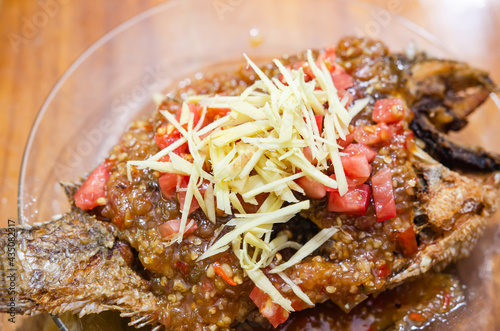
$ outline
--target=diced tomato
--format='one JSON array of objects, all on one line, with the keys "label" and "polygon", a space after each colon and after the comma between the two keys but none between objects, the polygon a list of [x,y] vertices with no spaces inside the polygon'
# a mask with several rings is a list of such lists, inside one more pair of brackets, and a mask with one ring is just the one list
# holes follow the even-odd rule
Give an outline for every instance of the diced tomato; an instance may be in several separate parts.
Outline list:
[{"label": "diced tomato", "polygon": [[222,117],[227,115],[231,110],[230,108],[210,108],[208,112],[214,120],[216,116]]},{"label": "diced tomato", "polygon": [[[177,183],[176,192],[177,190],[177,197],[179,202],[179,206],[181,211],[184,210],[184,205],[187,193],[186,189],[188,186],[190,177],[188,176],[179,176],[179,180]],[[189,215],[200,207],[197,200],[193,196],[188,214]]]},{"label": "diced tomato", "polygon": [[[307,82],[314,78],[315,78],[315,76],[312,71],[307,61],[299,61],[292,64],[291,64],[286,67],[289,71],[294,70],[299,70],[301,67],[304,73],[304,81]],[[280,74],[279,78],[280,80],[283,84],[287,84],[282,74]]]},{"label": "diced tomato", "polygon": [[[314,119],[319,132],[320,133],[322,132],[323,124],[323,115],[314,115]],[[304,122],[306,122],[306,118],[304,116],[303,118]]]},{"label": "diced tomato", "polygon": [[411,256],[417,252],[418,248],[414,230],[413,231],[413,227],[409,226],[406,230],[402,231],[398,231],[396,234],[396,239],[399,246],[405,256]]},{"label": "diced tomato", "polygon": [[342,152],[352,155],[357,155],[359,154],[364,155],[369,163],[373,162],[373,161],[378,153],[372,149],[365,145],[360,143],[357,144],[355,143],[348,145]]},{"label": "diced tomato", "polygon": [[380,122],[389,123],[396,122],[403,119],[404,115],[404,109],[402,100],[398,98],[391,98],[389,99],[385,99],[377,100],[373,109],[372,118],[375,122],[380,123]]},{"label": "diced tomato", "polygon": [[324,52],[320,53],[316,61],[317,66],[321,68],[321,63],[324,63],[327,68],[330,72],[335,72],[337,68],[336,67],[335,58],[336,60],[336,55],[334,47],[330,46],[331,47],[326,48]]},{"label": "diced tomato", "polygon": [[182,261],[178,260],[174,263],[174,267],[184,276],[186,276],[189,272],[190,271],[189,264],[186,263]]},{"label": "diced tomato", "polygon": [[286,321],[289,316],[289,312],[282,307],[278,304],[274,303],[268,294],[263,291],[256,286],[255,287],[250,294],[250,298],[256,305],[258,307],[261,314],[268,319],[271,324],[276,328],[280,324]]},{"label": "diced tomato", "polygon": [[361,215],[365,214],[369,204],[370,200],[370,190],[369,185],[363,184],[358,186],[349,188],[345,195],[341,196],[338,191],[333,191],[329,193],[328,210],[332,212],[340,212],[348,214]]},{"label": "diced tomato", "polygon": [[221,117],[225,116],[232,110],[229,108],[208,108],[205,116],[204,121],[201,127],[204,127],[209,124],[213,122]]},{"label": "diced tomato", "polygon": [[355,155],[341,156],[341,160],[344,170],[346,176],[353,178],[365,178],[365,181],[371,175],[372,167],[368,162],[365,156],[361,154],[357,154]]},{"label": "diced tomato", "polygon": [[316,165],[317,163],[317,159],[313,158],[312,152],[309,146],[307,146],[303,148],[303,153],[305,157],[312,165]]},{"label": "diced tomato", "polygon": [[297,298],[291,298],[291,305],[295,312],[296,311],[300,311],[311,307],[305,302],[301,299]]},{"label": "diced tomato", "polygon": [[[155,135],[155,141],[158,146],[162,149],[166,148],[176,141],[182,137],[181,133],[172,125],[174,124],[169,123],[158,128],[157,132]],[[197,125],[200,119],[200,108],[197,104],[189,103],[188,105],[190,112],[194,115],[193,120],[193,127]],[[174,150],[174,154],[175,153],[179,155],[188,152],[188,144],[186,143]],[[176,116],[176,120],[180,123],[182,113],[180,109]],[[187,129],[187,118],[185,123],[181,123],[183,127]],[[165,161],[169,161],[166,158]]]},{"label": "diced tomato", "polygon": [[300,64],[301,64],[300,67],[296,67],[293,69],[299,70],[300,68],[301,67],[304,73],[304,80],[307,82],[315,78],[315,76],[312,70],[307,61],[301,61]]},{"label": "diced tomato", "polygon": [[376,144],[391,138],[393,134],[390,128],[383,122],[376,125],[364,126],[359,126],[355,128],[354,135],[354,140],[359,143],[362,143],[366,145],[371,145]]},{"label": "diced tomato", "polygon": [[[367,179],[366,177],[364,178],[356,178],[346,177],[346,182],[347,180],[348,187],[355,187],[365,183]],[[334,189],[329,187],[324,186],[327,192],[331,192],[333,191],[338,192],[338,189]],[[336,178],[335,174],[333,174],[329,177],[331,178],[335,180],[336,180]]]},{"label": "diced tomato", "polygon": [[332,74],[332,79],[334,84],[338,91],[339,90],[344,90],[348,88],[353,86],[353,80],[351,76],[349,74],[345,73],[341,73],[339,74]]},{"label": "diced tomato", "polygon": [[[168,124],[159,128],[155,136],[155,141],[158,147],[163,149],[169,146],[181,138],[181,134],[172,124]],[[188,145],[189,144],[185,143],[173,151],[175,153],[179,155],[188,152]]]},{"label": "diced tomato", "polygon": [[395,134],[399,135],[403,135],[405,131],[401,121],[397,122],[396,122],[388,124],[388,125],[393,133],[393,135]]},{"label": "diced tomato", "polygon": [[354,100],[354,96],[348,91],[343,89],[339,90],[338,91],[338,95],[341,102],[344,98],[345,97],[347,97],[347,101],[345,104],[345,106],[349,106],[353,101]]},{"label": "diced tomato", "polygon": [[389,266],[385,263],[381,265],[380,266],[378,269],[377,276],[381,278],[383,278],[387,277],[390,273]]},{"label": "diced tomato", "polygon": [[[174,174],[164,173],[159,179],[160,189],[162,194],[165,199],[173,199],[177,192],[177,197],[181,211],[184,209],[184,201],[186,201],[186,189],[189,183],[189,176],[183,176]],[[190,214],[200,207],[197,200],[193,197],[191,201],[191,206],[189,209],[189,214]],[[202,184],[200,188],[200,192],[202,195],[205,193],[204,189],[206,186]]]},{"label": "diced tomato", "polygon": [[249,296],[256,306],[260,308],[260,307],[265,305],[265,304],[269,297],[270,298],[268,294],[260,289],[256,286],[255,286]]},{"label": "diced tomato", "polygon": [[320,133],[322,132],[323,124],[323,115],[317,115],[313,116],[315,117],[316,124],[319,132]]},{"label": "diced tomato", "polygon": [[308,178],[305,176],[297,179],[296,178],[296,183],[301,187],[304,189],[306,196],[312,199],[319,199],[323,198],[326,194],[326,190],[325,186],[321,183],[313,179]]},{"label": "diced tomato", "polygon": [[384,168],[372,176],[371,180],[372,184],[373,196],[376,212],[378,222],[381,222],[396,216],[396,209],[393,190],[392,181],[392,173],[390,168]]},{"label": "diced tomato", "polygon": [[232,286],[236,286],[237,284],[230,276],[225,273],[224,269],[223,269],[218,261],[215,262],[211,264],[214,269],[215,273],[219,275],[226,283]]},{"label": "diced tomato", "polygon": [[110,175],[109,171],[110,165],[108,162],[103,162],[91,173],[82,185],[77,191],[74,196],[75,205],[80,208],[84,210],[89,210],[94,208],[98,206],[97,199],[106,197],[106,185]]},{"label": "diced tomato", "polygon": [[[183,209],[184,211],[184,205],[186,197],[186,191],[181,191],[177,192],[177,194],[178,199],[181,212]],[[190,208],[188,212],[188,215],[195,211],[196,210],[200,207],[198,201],[193,197],[192,199]]]},{"label": "diced tomato", "polygon": [[354,133],[351,133],[346,135],[346,139],[344,140],[340,138],[337,139],[337,144],[342,147],[345,148],[350,144],[351,144],[354,139]]},{"label": "diced tomato", "polygon": [[[193,113],[193,127],[197,125],[200,119],[200,111],[201,107],[193,103],[188,103],[189,110],[192,115]],[[176,120],[185,128],[187,128],[187,124],[189,119],[189,114],[185,114],[188,115],[184,118],[182,118],[182,109],[177,113]]]},{"label": "diced tomato", "polygon": [[420,313],[412,312],[408,315],[409,319],[410,319],[417,322],[423,322],[427,321],[427,318],[421,314]]},{"label": "diced tomato", "polygon": [[179,191],[187,188],[187,185],[188,187],[190,177],[188,176],[183,175],[179,175],[179,181],[178,179],[176,190]]},{"label": "diced tomato", "polygon": [[[158,229],[162,238],[169,238],[178,233],[179,233],[181,220],[179,219],[173,219],[175,220],[170,220],[159,226]],[[183,238],[185,238],[192,234],[198,227],[196,223],[194,221],[193,224],[188,228],[186,228],[184,233]],[[187,226],[191,221],[191,219],[187,219]]]},{"label": "diced tomato", "polygon": [[171,200],[175,197],[176,189],[179,179],[179,175],[168,173],[164,173],[166,174],[161,175],[159,179],[159,184],[161,192],[164,198],[167,199]]}]

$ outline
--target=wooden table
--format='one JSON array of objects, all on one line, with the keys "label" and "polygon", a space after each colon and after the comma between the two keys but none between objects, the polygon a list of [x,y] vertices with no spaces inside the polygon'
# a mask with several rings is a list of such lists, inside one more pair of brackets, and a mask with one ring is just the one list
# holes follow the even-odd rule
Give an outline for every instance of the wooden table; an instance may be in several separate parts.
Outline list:
[{"label": "wooden table", "polygon": [[[104,1],[66,0],[47,0],[43,1],[29,0],[8,1],[0,0],[0,226],[5,228],[8,219],[17,220],[17,185],[24,147],[34,120],[43,102],[58,79],[76,58],[101,36],[129,18],[164,1],[160,0],[110,0]],[[496,81],[500,82],[500,1],[488,0],[462,1],[404,0],[368,0],[412,20],[435,34],[451,52],[477,66],[489,70]],[[0,330],[11,330],[15,326],[5,321],[3,315],[0,319]],[[24,321],[18,315],[16,325]],[[500,135],[495,138],[500,144]]]}]

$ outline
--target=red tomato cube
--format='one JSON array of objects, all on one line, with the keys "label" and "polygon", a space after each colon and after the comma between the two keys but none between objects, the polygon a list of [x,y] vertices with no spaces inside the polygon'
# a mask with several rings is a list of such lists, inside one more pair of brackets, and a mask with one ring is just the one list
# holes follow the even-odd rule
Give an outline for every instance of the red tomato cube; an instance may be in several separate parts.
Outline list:
[{"label": "red tomato cube", "polygon": [[365,156],[361,154],[357,154],[355,155],[341,156],[341,160],[344,170],[346,176],[353,178],[365,178],[365,181],[371,175],[372,167],[368,162]]},{"label": "red tomato cube", "polygon": [[165,199],[171,200],[175,197],[176,189],[179,179],[179,175],[168,173],[164,173],[166,174],[161,175],[159,179],[159,183],[160,189],[162,194]]},{"label": "red tomato cube", "polygon": [[349,92],[349,91],[343,89],[339,90],[338,91],[338,95],[341,102],[344,98],[347,98],[347,103],[346,101],[345,106],[349,106],[354,100],[354,95]]},{"label": "red tomato cube", "polygon": [[256,304],[261,314],[268,319],[271,324],[276,328],[280,324],[286,321],[289,316],[289,312],[287,311],[279,305],[273,302],[269,295],[260,289],[256,285],[248,297]]},{"label": "red tomato cube", "polygon": [[388,125],[382,122],[376,125],[364,126],[359,126],[355,128],[354,135],[354,140],[359,143],[367,145],[373,145],[387,140],[392,138],[393,134],[391,130]]},{"label": "red tomato cube", "polygon": [[346,135],[346,139],[344,140],[340,138],[337,139],[337,144],[341,147],[345,148],[350,144],[351,144],[354,139],[354,133],[351,133]]},{"label": "red tomato cube", "polygon": [[341,66],[337,66],[342,69],[337,69],[337,67],[336,62],[335,64],[336,55],[334,47],[330,46],[331,47],[326,48],[324,52],[320,53],[316,61],[316,65],[320,68],[321,68],[323,62],[324,63],[328,70],[333,73],[338,71],[342,73],[343,69]]},{"label": "red tomato cube", "polygon": [[[346,182],[347,180],[348,187],[353,187],[358,186],[365,183],[368,178],[364,177],[365,178],[356,178],[346,177]],[[325,186],[326,191],[329,192],[334,191],[338,192],[338,189],[335,189],[328,187]],[[331,178],[335,180],[336,180],[336,176],[337,175],[333,174],[329,177]]]},{"label": "red tomato cube", "polygon": [[380,122],[389,123],[396,122],[403,119],[404,115],[404,110],[403,101],[398,98],[392,98],[386,99],[378,100],[375,104],[372,115],[372,119],[379,124]]},{"label": "red tomato cube", "polygon": [[348,214],[359,215],[364,215],[369,205],[370,199],[370,190],[369,185],[363,184],[358,186],[349,188],[349,189],[345,195],[341,196],[337,191],[333,191],[329,193],[328,210],[332,212],[339,212]]},{"label": "red tomato cube", "polygon": [[[184,207],[186,196],[186,191],[181,191],[177,192],[177,195],[181,213],[184,209]],[[188,215],[195,211],[196,210],[200,207],[198,202],[194,196],[193,197],[191,203],[191,205],[188,212]]]},{"label": "red tomato cube", "polygon": [[[190,114],[193,114],[193,127],[195,127],[198,123],[200,119],[200,113],[201,107],[193,103],[188,103],[188,106]],[[182,118],[182,108],[177,114],[176,119],[183,127],[187,129],[187,125],[189,117],[189,114],[186,114],[186,118]],[[181,123],[181,120],[183,120],[183,123]]]},{"label": "red tomato cube", "polygon": [[[181,220],[179,219],[173,219],[175,220],[170,220],[159,226],[158,229],[162,238],[169,238],[178,233],[179,233]],[[190,235],[191,234],[198,228],[196,223],[194,221],[191,227],[187,228],[186,227],[183,237],[184,238]],[[191,218],[187,220],[187,225],[191,222]]]},{"label": "red tomato cube", "polygon": [[310,179],[305,176],[300,178],[296,179],[296,183],[301,187],[304,189],[306,196],[312,199],[319,199],[323,198],[326,194],[326,187],[321,183],[313,179]]},{"label": "red tomato cube", "polygon": [[358,144],[354,143],[347,146],[342,152],[347,153],[351,155],[357,155],[359,154],[364,155],[369,163],[373,162],[373,161],[378,153],[372,149],[367,146],[363,144],[358,143]]},{"label": "red tomato cube", "polygon": [[[155,135],[155,142],[159,148],[163,149],[169,146],[182,137],[179,131],[173,127],[174,126],[170,124],[165,126],[160,127]],[[189,144],[185,143],[173,151],[179,155],[188,152],[188,145]],[[169,130],[173,130],[170,133]]]},{"label": "red tomato cube", "polygon": [[339,90],[344,90],[348,88],[353,86],[353,80],[351,76],[349,74],[345,73],[341,73],[339,74],[332,74],[332,79],[334,84],[338,91]]},{"label": "red tomato cube", "polygon": [[316,123],[319,133],[321,134],[323,126],[323,115],[316,115],[314,116],[315,118]]},{"label": "red tomato cube", "polygon": [[94,208],[98,206],[97,199],[106,197],[106,185],[110,175],[109,170],[110,166],[108,162],[103,162],[91,173],[82,185],[77,191],[74,196],[75,205],[80,208],[84,210],[89,210]]},{"label": "red tomato cube", "polygon": [[392,181],[392,174],[390,168],[384,168],[376,173],[371,179],[372,184],[373,196],[376,211],[377,219],[380,222],[392,218],[396,216],[396,209],[393,190]]}]

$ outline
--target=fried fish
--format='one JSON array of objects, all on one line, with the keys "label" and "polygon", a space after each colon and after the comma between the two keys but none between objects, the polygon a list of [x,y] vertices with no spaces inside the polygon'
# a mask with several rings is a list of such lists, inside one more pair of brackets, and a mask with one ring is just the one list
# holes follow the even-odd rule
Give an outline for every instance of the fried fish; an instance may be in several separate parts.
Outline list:
[{"label": "fried fish", "polygon": [[[47,223],[0,230],[0,259],[4,281],[0,283],[0,311],[9,312],[11,296],[16,300],[16,313],[87,314],[113,310],[131,318],[131,325],[180,330],[204,330],[227,329],[249,320],[278,326],[293,312],[330,300],[348,313],[369,296],[411,281],[433,269],[439,271],[452,262],[468,255],[480,236],[490,215],[496,210],[497,186],[449,169],[457,164],[461,169],[488,172],[498,170],[498,156],[450,143],[444,133],[464,127],[468,115],[495,89],[488,75],[463,63],[434,59],[422,53],[414,55],[390,54],[385,45],[377,41],[347,37],[335,47],[289,57],[258,68],[252,62],[235,73],[212,75],[167,96],[152,117],[135,120],[108,157],[83,183],[63,185],[70,200],[71,212]],[[9,259],[8,237],[16,235],[15,259]],[[16,293],[9,293],[8,274],[15,272]]]}]

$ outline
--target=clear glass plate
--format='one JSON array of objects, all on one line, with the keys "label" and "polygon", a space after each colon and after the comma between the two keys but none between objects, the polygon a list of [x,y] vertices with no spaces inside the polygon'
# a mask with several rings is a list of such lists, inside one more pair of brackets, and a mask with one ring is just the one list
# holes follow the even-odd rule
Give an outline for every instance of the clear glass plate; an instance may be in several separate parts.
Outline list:
[{"label": "clear glass plate", "polygon": [[[211,70],[242,62],[244,52],[254,59],[269,58],[310,48],[324,47],[335,43],[343,36],[353,34],[381,39],[394,51],[401,51],[411,43],[438,57],[452,57],[433,35],[411,22],[385,9],[357,1],[327,0],[302,1],[278,0],[271,1],[261,0],[248,1],[236,0],[175,0],[164,3],[133,18],[111,31],[93,45],[69,68],[56,85],[43,105],[33,127],[24,155],[19,184],[19,221],[28,224],[48,220],[54,215],[64,213],[69,207],[59,185],[59,181],[74,181],[98,165],[118,139],[130,121],[142,113],[150,113],[154,108],[152,97],[154,92],[167,91],[185,77],[197,77],[206,70]],[[497,252],[491,248],[500,238],[495,238],[498,216],[491,223],[491,229],[470,258],[458,264],[458,270],[469,290],[469,307],[464,315],[435,327],[451,329],[472,324],[480,315],[483,321],[494,319],[492,304],[485,304],[484,297],[494,286],[488,264]],[[500,120],[500,116],[493,102],[489,101],[472,121],[470,141],[498,151],[498,134],[493,131],[483,134],[482,129],[493,120]]]}]

